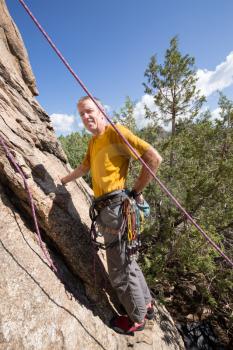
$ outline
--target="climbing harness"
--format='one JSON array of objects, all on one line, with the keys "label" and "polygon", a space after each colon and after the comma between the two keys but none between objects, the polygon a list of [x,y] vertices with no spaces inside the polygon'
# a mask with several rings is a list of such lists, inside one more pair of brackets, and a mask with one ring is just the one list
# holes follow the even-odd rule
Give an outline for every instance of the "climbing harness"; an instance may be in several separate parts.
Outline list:
[{"label": "climbing harness", "polygon": [[160,187],[171,200],[174,204],[186,217],[197,229],[201,234],[216,251],[233,267],[233,262],[220,248],[205,232],[196,222],[192,217],[186,210],[170,192],[157,176],[153,172],[150,168],[145,162],[139,155],[137,151],[135,150],[124,136],[118,129],[111,120],[103,109],[99,105],[92,95],[88,90],[84,84],[74,71],[58,49],[57,48],[49,36],[45,31],[23,0],[19,0],[19,1],[29,15],[48,42],[53,49],[73,76],[93,102],[101,112],[113,128],[121,138],[136,157],[147,170],[156,181]]},{"label": "climbing harness", "polygon": [[100,220],[100,216],[101,210],[110,206],[118,206],[122,207],[123,204],[126,197],[124,190],[118,190],[110,193],[106,195],[102,196],[97,199],[93,200],[93,202],[89,210],[89,215],[91,219],[92,223],[91,224],[90,235],[92,242],[96,249],[103,249],[105,250],[114,246],[118,243],[118,240],[108,244],[103,243],[98,241],[98,237],[102,237],[104,231],[110,232],[108,233],[122,234],[122,237],[125,230],[125,226],[126,220],[125,222],[124,216],[121,225],[118,229],[111,228],[107,226]]},{"label": "climbing harness", "polygon": [[[90,217],[92,221],[90,232],[92,242],[97,249],[108,249],[113,247],[119,242],[118,237],[119,234],[120,239],[126,241],[126,255],[130,260],[137,259],[139,255],[139,250],[141,246],[141,233],[144,228],[144,218],[145,216],[143,210],[146,209],[146,216],[148,216],[149,205],[145,200],[144,203],[138,204],[132,196],[130,191],[126,190],[120,190],[118,191],[114,191],[109,194],[102,196],[98,199],[94,200],[92,205],[90,208]],[[119,218],[121,218],[121,224],[119,228],[115,229],[106,225],[105,227],[103,222],[100,223],[101,210],[108,207],[109,208],[113,207],[119,206]],[[98,241],[98,238],[101,237],[104,231],[108,233],[116,233],[116,240],[108,244],[103,243]]]}]

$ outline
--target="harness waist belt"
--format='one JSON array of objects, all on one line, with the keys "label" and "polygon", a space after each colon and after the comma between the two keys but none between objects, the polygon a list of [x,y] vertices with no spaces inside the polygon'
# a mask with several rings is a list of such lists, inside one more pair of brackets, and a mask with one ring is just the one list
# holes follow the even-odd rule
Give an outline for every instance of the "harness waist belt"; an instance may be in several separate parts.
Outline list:
[{"label": "harness waist belt", "polygon": [[125,199],[127,195],[126,196],[125,190],[117,190],[97,198],[97,199],[94,200],[93,205],[96,210],[99,211],[105,207],[113,204],[117,204],[115,205],[122,203],[123,199]]}]

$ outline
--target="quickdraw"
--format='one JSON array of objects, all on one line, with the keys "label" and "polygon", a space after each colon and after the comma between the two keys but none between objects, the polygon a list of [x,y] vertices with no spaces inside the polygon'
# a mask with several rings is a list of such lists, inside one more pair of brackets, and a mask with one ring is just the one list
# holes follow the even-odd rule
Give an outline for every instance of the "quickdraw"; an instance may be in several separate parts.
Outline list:
[{"label": "quickdraw", "polygon": [[126,251],[128,256],[130,260],[136,259],[137,261],[139,254],[139,249],[141,246],[141,232],[143,231],[144,227],[144,214],[139,208],[135,200],[131,198],[127,198],[124,202],[123,207],[123,213],[126,220],[126,232],[127,240]]}]

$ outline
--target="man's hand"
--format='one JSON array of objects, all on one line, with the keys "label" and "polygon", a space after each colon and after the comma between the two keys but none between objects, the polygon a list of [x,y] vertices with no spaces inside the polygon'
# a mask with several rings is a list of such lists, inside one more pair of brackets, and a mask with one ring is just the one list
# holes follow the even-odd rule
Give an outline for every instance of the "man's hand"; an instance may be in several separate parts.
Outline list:
[{"label": "man's hand", "polygon": [[62,184],[62,185],[66,185],[65,178],[61,178],[60,180]]},{"label": "man's hand", "polygon": [[78,178],[84,175],[89,171],[89,167],[87,167],[83,165],[76,166],[78,167],[66,176],[62,178],[59,177],[60,181],[61,181],[62,185],[66,185],[68,182],[73,181]]},{"label": "man's hand", "polygon": [[142,194],[142,192],[136,193],[138,192],[134,189],[132,190],[131,191],[129,195],[134,198],[136,202],[140,204],[144,203],[144,198]]},{"label": "man's hand", "polygon": [[58,178],[62,185],[66,185],[65,177],[61,178],[59,175]]},{"label": "man's hand", "polygon": [[139,194],[139,195],[135,197],[135,199],[136,203],[141,204],[145,203],[144,202],[144,198],[142,193]]}]

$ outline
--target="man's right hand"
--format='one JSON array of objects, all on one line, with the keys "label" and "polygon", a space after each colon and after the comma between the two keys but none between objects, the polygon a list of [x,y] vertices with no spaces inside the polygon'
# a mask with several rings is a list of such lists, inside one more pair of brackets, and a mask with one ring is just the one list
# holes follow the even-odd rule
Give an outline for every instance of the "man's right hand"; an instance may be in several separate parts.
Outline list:
[{"label": "man's right hand", "polygon": [[65,186],[66,184],[65,177],[61,178],[59,176],[59,179],[61,183],[61,184]]}]

